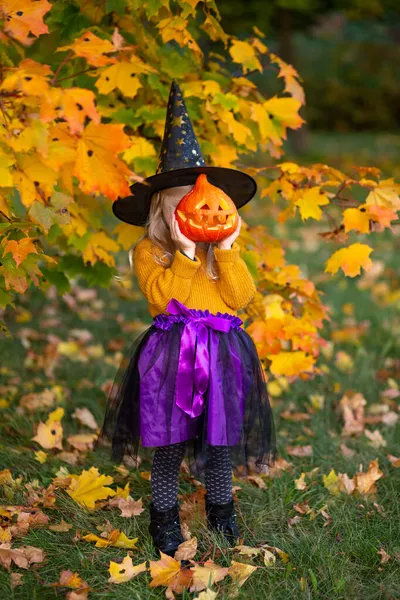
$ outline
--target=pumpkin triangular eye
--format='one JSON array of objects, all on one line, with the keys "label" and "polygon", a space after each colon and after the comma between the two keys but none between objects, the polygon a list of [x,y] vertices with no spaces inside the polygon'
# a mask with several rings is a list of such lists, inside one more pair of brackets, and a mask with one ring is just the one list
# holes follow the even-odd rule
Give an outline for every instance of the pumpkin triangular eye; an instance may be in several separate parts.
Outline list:
[{"label": "pumpkin triangular eye", "polygon": [[225,209],[219,205],[218,208],[219,211],[223,211]]},{"label": "pumpkin triangular eye", "polygon": [[209,208],[208,204],[203,204],[201,208],[205,210],[210,210],[210,206]]}]

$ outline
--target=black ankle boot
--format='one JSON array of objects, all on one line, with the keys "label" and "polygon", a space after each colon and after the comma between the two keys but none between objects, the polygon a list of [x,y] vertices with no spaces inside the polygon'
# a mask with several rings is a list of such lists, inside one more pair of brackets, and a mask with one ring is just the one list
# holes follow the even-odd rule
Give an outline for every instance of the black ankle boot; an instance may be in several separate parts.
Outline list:
[{"label": "black ankle boot", "polygon": [[179,512],[177,503],[172,508],[162,511],[156,510],[152,501],[149,506],[151,521],[149,527],[149,531],[153,539],[154,546],[161,551],[166,554],[173,557],[179,545],[184,542],[184,539],[181,530]]},{"label": "black ankle boot", "polygon": [[234,508],[234,503],[233,498],[231,501],[224,504],[214,504],[208,501],[207,494],[205,496],[205,500],[207,523],[210,530],[223,533],[226,539],[230,544],[234,544],[240,536],[240,534],[235,521],[236,515]]}]

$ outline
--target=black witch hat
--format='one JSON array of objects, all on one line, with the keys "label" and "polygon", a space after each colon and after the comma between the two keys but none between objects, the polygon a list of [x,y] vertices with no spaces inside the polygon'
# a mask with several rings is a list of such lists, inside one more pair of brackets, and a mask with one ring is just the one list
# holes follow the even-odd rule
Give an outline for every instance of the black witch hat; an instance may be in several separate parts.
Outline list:
[{"label": "black witch hat", "polygon": [[206,166],[185,105],[179,85],[173,80],[171,87],[168,103],[164,135],[159,162],[156,174],[147,178],[143,184],[138,182],[130,186],[132,195],[114,201],[112,209],[116,217],[125,222],[135,225],[144,226],[149,214],[152,194],[166,188],[180,186],[193,185],[200,174],[205,173],[209,182],[223,190],[233,201],[238,209],[243,206],[254,196],[257,188],[255,180],[250,176],[243,172],[229,168]]}]

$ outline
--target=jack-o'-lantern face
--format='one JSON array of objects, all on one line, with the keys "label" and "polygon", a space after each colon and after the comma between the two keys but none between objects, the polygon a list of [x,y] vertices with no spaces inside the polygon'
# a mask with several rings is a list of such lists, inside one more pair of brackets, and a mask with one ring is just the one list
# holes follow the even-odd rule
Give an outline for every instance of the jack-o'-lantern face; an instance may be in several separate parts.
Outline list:
[{"label": "jack-o'-lantern face", "polygon": [[183,234],[194,242],[215,242],[224,239],[234,232],[238,223],[238,213],[235,205],[231,198],[219,188],[209,183],[205,174],[199,175],[193,188],[190,192],[181,199],[175,211],[176,218],[180,229]]}]

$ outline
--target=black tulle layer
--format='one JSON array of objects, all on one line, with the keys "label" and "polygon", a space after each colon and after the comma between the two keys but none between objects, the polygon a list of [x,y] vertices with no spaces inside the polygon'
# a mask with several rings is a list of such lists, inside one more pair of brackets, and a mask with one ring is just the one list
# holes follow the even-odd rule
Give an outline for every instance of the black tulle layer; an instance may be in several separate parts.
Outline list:
[{"label": "black tulle layer", "polygon": [[[209,417],[209,397],[212,397],[213,407],[211,414],[217,409],[224,413],[224,445],[228,445],[233,469],[241,474],[258,473],[266,466],[272,466],[277,456],[275,428],[263,369],[252,338],[242,329],[232,329],[228,332],[211,331],[216,349],[212,369],[214,380],[218,376],[218,389],[214,385],[212,396],[208,393],[212,384],[204,395],[205,403],[203,413],[193,421],[183,412],[183,420],[187,419],[187,450],[185,458],[190,472],[202,480],[206,460],[210,429],[215,429],[215,423]],[[143,460],[152,459],[155,447],[142,444],[140,415],[141,405],[139,361],[142,352],[151,347],[151,357],[146,359],[146,372],[157,369],[157,381],[160,388],[154,391],[162,400],[163,419],[156,424],[173,444],[177,442],[172,425],[177,408],[174,404],[175,385],[183,323],[175,323],[169,331],[161,331],[152,325],[136,338],[126,351],[115,377],[108,399],[103,424],[96,442],[96,449],[103,440],[112,445],[111,459],[118,464],[126,454],[137,464],[139,455]],[[248,384],[241,399],[235,387],[235,371],[239,363]],[[241,406],[242,422],[238,432],[239,401]],[[221,390],[219,397],[215,398],[215,389]],[[149,421],[148,411],[145,420]]]}]

